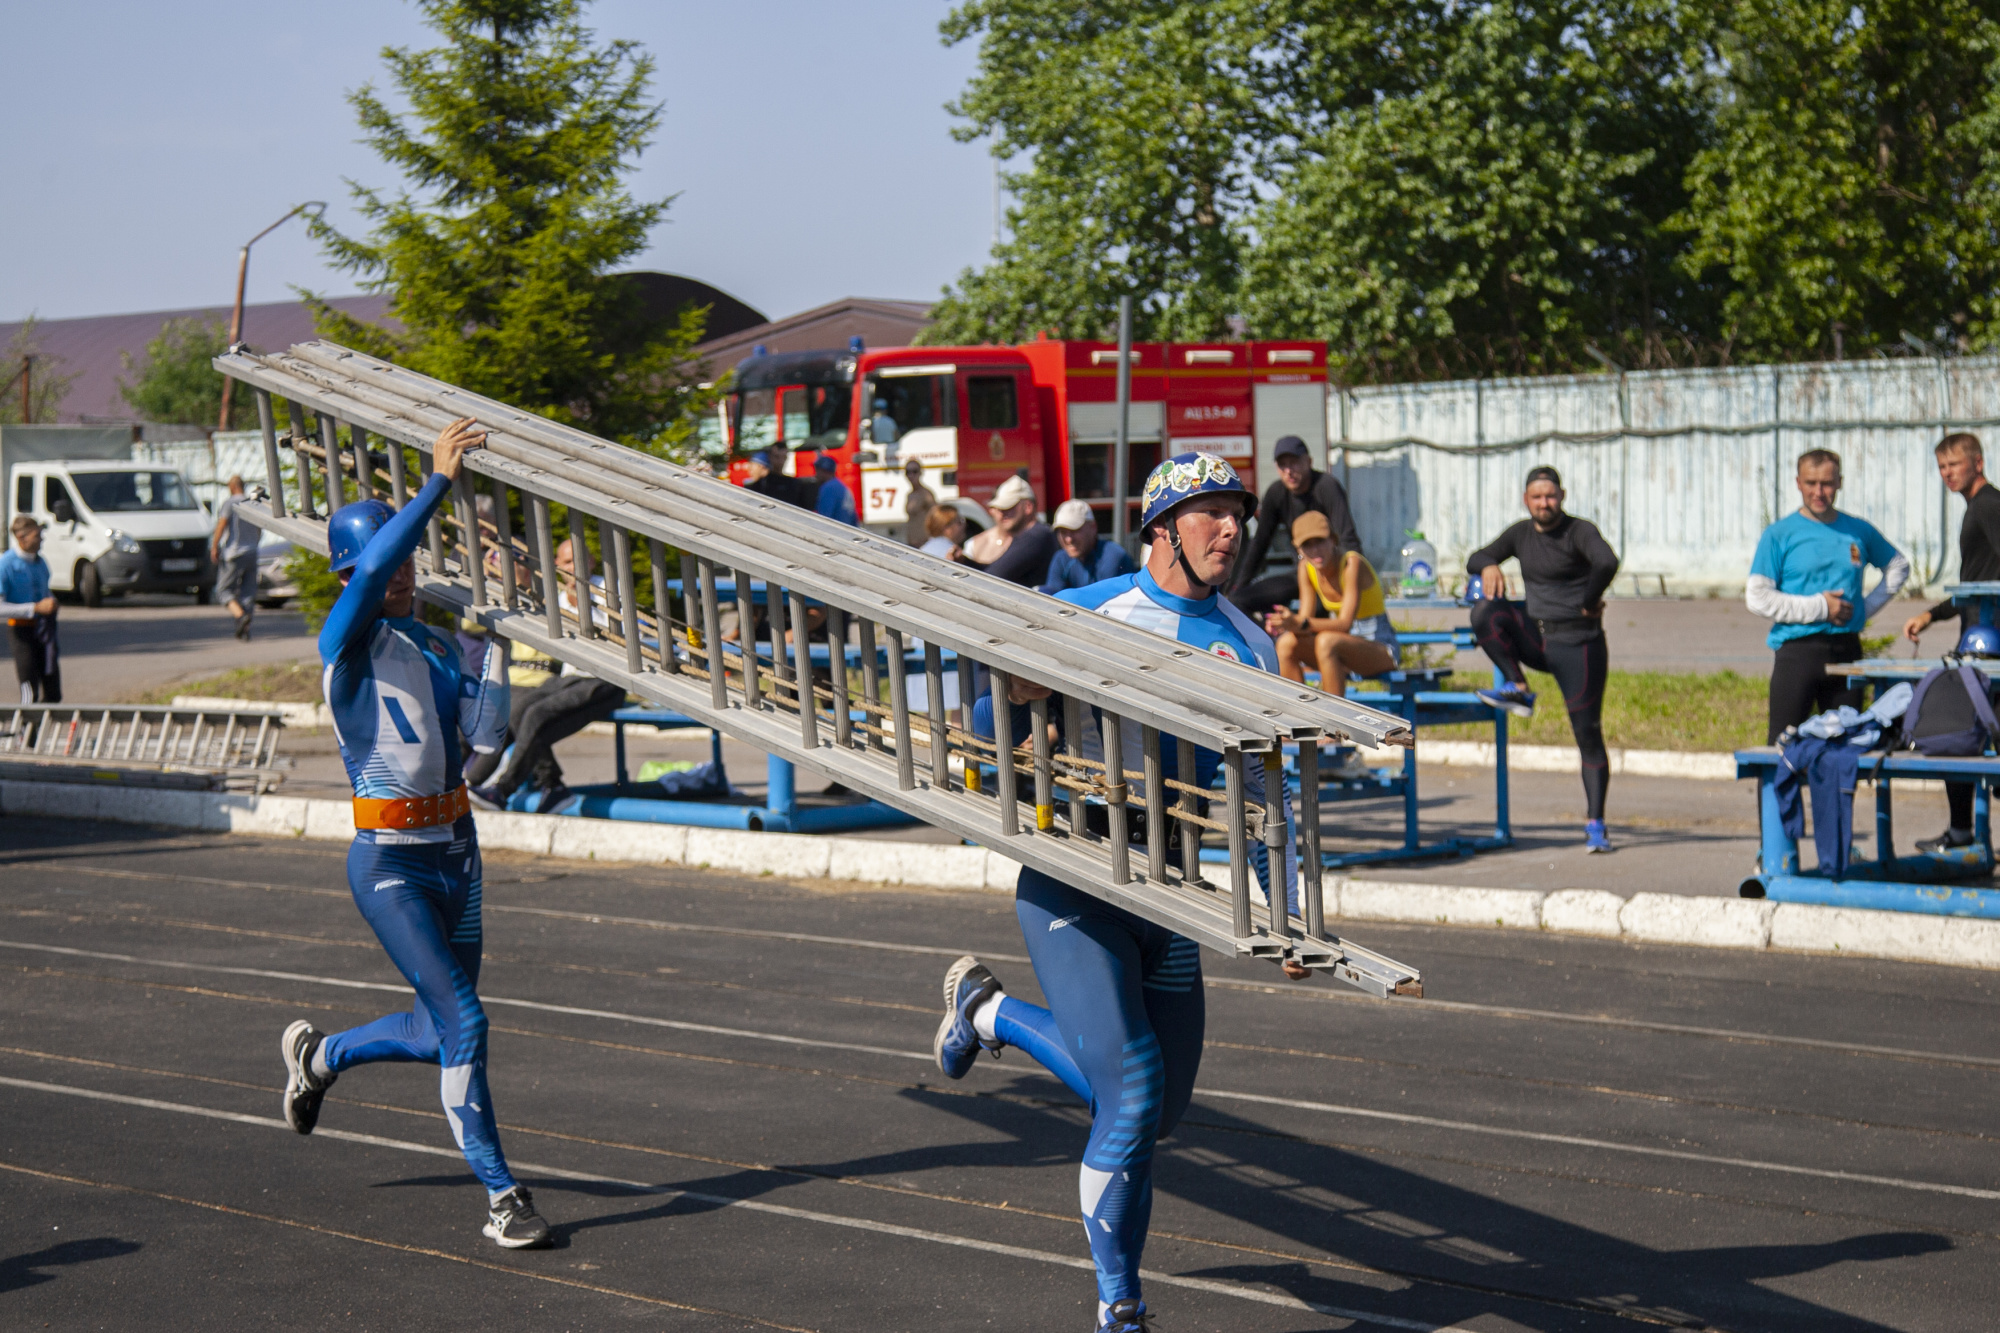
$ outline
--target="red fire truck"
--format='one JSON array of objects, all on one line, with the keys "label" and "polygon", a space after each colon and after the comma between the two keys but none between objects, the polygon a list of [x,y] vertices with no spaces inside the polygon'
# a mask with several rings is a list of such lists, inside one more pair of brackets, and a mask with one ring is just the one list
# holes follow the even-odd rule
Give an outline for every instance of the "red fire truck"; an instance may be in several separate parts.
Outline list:
[{"label": "red fire truck", "polygon": [[[899,526],[904,518],[906,460],[921,459],[924,480],[943,500],[985,503],[1007,476],[1024,471],[1046,513],[1073,496],[1093,504],[1103,531],[1111,531],[1112,446],[1117,432],[1115,344],[1041,339],[1024,345],[865,349],[856,338],[848,349],[756,355],[739,362],[725,411],[731,479],[741,484],[747,455],[778,441],[790,447],[787,470],[809,476],[816,451],[828,451],[869,526]],[[1282,435],[1299,434],[1323,462],[1327,435],[1325,346],[1306,342],[1242,342],[1213,344],[1139,343],[1132,348],[1128,522],[1135,522],[1144,477],[1162,456],[1195,447],[1219,453],[1236,465],[1254,491],[1274,479],[1271,448]]]}]

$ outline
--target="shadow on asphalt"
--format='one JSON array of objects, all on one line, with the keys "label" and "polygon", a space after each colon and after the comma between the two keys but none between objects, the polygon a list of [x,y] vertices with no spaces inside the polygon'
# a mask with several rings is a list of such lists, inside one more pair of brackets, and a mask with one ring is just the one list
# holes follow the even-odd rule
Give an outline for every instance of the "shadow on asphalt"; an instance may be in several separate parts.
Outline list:
[{"label": "shadow on asphalt", "polygon": [[131,1254],[142,1248],[141,1242],[107,1237],[99,1237],[65,1242],[31,1253],[0,1260],[0,1293],[10,1292],[55,1280],[58,1275],[40,1270],[67,1267]]}]

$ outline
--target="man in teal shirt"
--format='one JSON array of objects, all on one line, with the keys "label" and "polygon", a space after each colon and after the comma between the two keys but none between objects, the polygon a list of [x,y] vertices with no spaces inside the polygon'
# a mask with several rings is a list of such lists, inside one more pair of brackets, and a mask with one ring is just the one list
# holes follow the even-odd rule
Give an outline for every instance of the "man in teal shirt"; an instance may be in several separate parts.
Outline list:
[{"label": "man in teal shirt", "polygon": [[[1799,457],[1796,478],[1802,508],[1768,527],[1759,539],[1746,588],[1746,603],[1752,612],[1775,621],[1767,640],[1776,653],[1770,684],[1767,741],[1774,742],[1783,730],[1842,703],[1859,707],[1862,693],[1847,678],[1827,675],[1828,665],[1860,660],[1860,629],[1908,580],[1910,564],[1873,525],[1833,507],[1841,486],[1841,459],[1831,451],[1816,448]],[[1875,589],[1864,596],[1863,577],[1868,565],[1883,571]]]}]

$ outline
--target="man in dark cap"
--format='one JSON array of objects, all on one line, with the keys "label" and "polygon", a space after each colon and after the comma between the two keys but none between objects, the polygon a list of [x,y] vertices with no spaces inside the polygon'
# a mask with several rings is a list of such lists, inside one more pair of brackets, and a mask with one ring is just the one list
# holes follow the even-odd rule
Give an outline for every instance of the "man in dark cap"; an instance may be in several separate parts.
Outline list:
[{"label": "man in dark cap", "polygon": [[1253,535],[1235,568],[1227,594],[1231,601],[1260,624],[1264,613],[1278,606],[1288,606],[1297,591],[1297,574],[1289,567],[1262,578],[1261,574],[1274,537],[1289,533],[1293,521],[1310,510],[1326,515],[1336,549],[1335,559],[1362,548],[1344,489],[1336,478],[1313,467],[1307,446],[1299,436],[1287,435],[1277,441],[1273,452],[1280,477],[1267,488],[1257,509]]}]

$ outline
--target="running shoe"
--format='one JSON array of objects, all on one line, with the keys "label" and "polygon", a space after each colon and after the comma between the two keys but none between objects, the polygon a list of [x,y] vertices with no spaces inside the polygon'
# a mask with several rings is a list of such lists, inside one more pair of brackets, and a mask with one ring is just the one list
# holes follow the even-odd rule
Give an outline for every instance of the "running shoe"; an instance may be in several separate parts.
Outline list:
[{"label": "running shoe", "polygon": [[315,1127],[325,1092],[337,1080],[337,1075],[330,1074],[322,1078],[312,1072],[312,1058],[326,1037],[306,1020],[299,1020],[288,1026],[281,1039],[281,1051],[288,1073],[283,1099],[284,1116],[288,1125],[301,1135],[309,1135]]},{"label": "running shoe", "polygon": [[495,786],[468,786],[468,798],[474,809],[489,811],[505,810],[507,799]]},{"label": "running shoe", "polygon": [[1125,1298],[1111,1305],[1097,1333],[1152,1333],[1152,1318],[1143,1301],[1135,1298]]},{"label": "running shoe", "polygon": [[1589,820],[1586,824],[1586,852],[1593,854],[1611,853],[1614,849],[1608,838],[1603,820]]},{"label": "running shoe", "polygon": [[1537,695],[1520,685],[1511,682],[1501,687],[1475,690],[1476,697],[1488,706],[1508,711],[1524,718],[1532,716]]},{"label": "running shoe", "polygon": [[1918,841],[1915,845],[1917,852],[1928,855],[1942,855],[1971,846],[1974,840],[1971,833],[1951,829],[1932,839]]},{"label": "running shoe", "polygon": [[982,1046],[998,1055],[1004,1043],[986,1041],[979,1036],[971,1020],[971,1014],[981,1002],[1004,989],[990,970],[973,956],[967,955],[958,959],[947,971],[943,985],[945,1013],[934,1040],[934,1055],[941,1071],[949,1078],[960,1079],[972,1067]]},{"label": "running shoe", "polygon": [[525,1187],[517,1185],[489,1204],[489,1218],[483,1229],[484,1234],[505,1249],[546,1248],[552,1246],[552,1228],[533,1208],[531,1194]]}]

